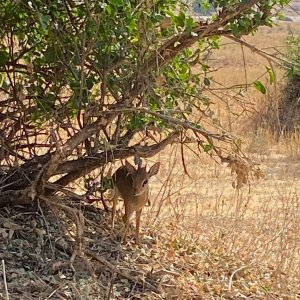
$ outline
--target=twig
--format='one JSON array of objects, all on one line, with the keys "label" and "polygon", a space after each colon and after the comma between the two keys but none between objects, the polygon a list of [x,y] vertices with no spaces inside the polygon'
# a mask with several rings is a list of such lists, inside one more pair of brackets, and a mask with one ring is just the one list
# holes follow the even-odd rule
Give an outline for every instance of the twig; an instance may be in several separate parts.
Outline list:
[{"label": "twig", "polygon": [[245,265],[235,270],[231,275],[229,280],[228,289],[231,294],[232,288],[233,278],[235,275],[237,273],[242,270],[251,266],[254,262],[253,260],[252,262],[247,265]]},{"label": "twig", "polygon": [[259,49],[243,40],[230,34],[225,34],[224,36],[227,38],[232,40],[237,43],[250,49],[251,51],[256,53],[266,59],[267,61],[277,63],[275,64],[280,64],[281,62],[281,66],[285,67],[286,66],[292,67],[293,65],[293,63],[292,62],[282,58],[277,57],[263,50]]},{"label": "twig", "polygon": [[111,279],[110,281],[108,293],[107,298],[109,300],[112,294],[113,297],[113,287],[117,272],[116,273],[117,265],[119,261],[120,252],[118,250],[118,253],[115,266],[113,270],[112,271]]},{"label": "twig", "polygon": [[186,163],[185,160],[183,146],[184,148],[183,138],[181,133],[181,142],[180,147],[181,155],[181,159],[185,174],[191,179],[192,179],[192,178],[189,173],[187,169]]},{"label": "twig", "polygon": [[57,291],[61,289],[61,286],[59,286],[59,287],[55,289],[55,290],[50,293],[50,295],[45,299],[48,300],[46,299],[51,299],[52,295],[53,297],[54,295]]},{"label": "twig", "polygon": [[3,276],[4,284],[5,288],[6,300],[9,300],[9,296],[7,284],[6,278],[5,263],[5,262],[2,258],[2,262]]},{"label": "twig", "polygon": [[[50,296],[54,295],[56,292],[56,297],[62,300],[66,299],[57,291],[63,287],[61,286],[59,287],[46,298],[47,299],[51,299]],[[34,272],[33,274],[45,288],[49,288],[51,286],[48,284]],[[31,297],[30,299],[32,299]]]},{"label": "twig", "polygon": [[171,112],[172,111],[167,111],[167,113],[165,111],[161,110],[154,111],[141,107],[120,107],[120,108],[104,111],[100,111],[92,112],[91,111],[89,116],[98,117],[103,115],[107,115],[112,114],[114,115],[118,113],[135,112],[139,112],[149,114],[155,116],[172,124],[176,127],[175,128],[179,126],[185,129],[189,129],[193,131],[193,132],[197,132],[206,137],[215,138],[213,139],[224,141],[231,141],[231,139],[228,135],[215,133],[212,133],[206,130],[199,127],[191,122],[187,121],[184,121],[177,118],[171,117],[170,115],[166,114]]},{"label": "twig", "polygon": [[77,233],[75,245],[69,263],[70,268],[74,271],[74,277],[76,271],[73,265],[74,259],[75,261],[76,256],[78,256],[82,259],[92,276],[94,276],[94,270],[92,266],[85,256],[85,248],[83,232],[84,223],[84,219],[83,215],[81,211],[75,208],[70,207],[56,202],[45,196],[41,195],[38,197],[48,205],[51,206],[55,206],[63,210],[74,222],[76,226],[76,233]]}]

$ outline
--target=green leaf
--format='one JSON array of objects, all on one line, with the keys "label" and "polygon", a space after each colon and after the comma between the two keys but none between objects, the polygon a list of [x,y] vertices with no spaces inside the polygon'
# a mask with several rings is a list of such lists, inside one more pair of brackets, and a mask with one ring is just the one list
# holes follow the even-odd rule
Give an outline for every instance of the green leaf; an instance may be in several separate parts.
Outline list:
[{"label": "green leaf", "polygon": [[4,50],[0,50],[0,67],[2,67],[6,65],[6,64],[9,60],[9,54]]},{"label": "green leaf", "polygon": [[230,29],[231,29],[232,34],[237,37],[238,37],[240,33],[239,26],[238,28],[237,24],[232,24]]},{"label": "green leaf", "polygon": [[266,92],[266,88],[265,87],[260,81],[256,80],[254,83],[254,87],[260,92],[263,94],[267,93]]},{"label": "green leaf", "polygon": [[112,14],[112,7],[109,5],[107,5],[106,8],[107,13],[110,15]]},{"label": "green leaf", "polygon": [[176,25],[180,27],[184,27],[185,25],[186,16],[185,15],[181,10],[179,14],[175,19],[176,23]]},{"label": "green leaf", "polygon": [[86,22],[85,27],[85,32],[89,35],[87,36],[91,37],[97,33],[99,25],[98,24],[93,18],[89,18]]},{"label": "green leaf", "polygon": [[73,90],[79,90],[80,88],[80,83],[77,81],[72,81],[70,84],[70,88]]},{"label": "green leaf", "polygon": [[210,66],[200,62],[199,63],[201,66],[201,70],[206,71],[208,71],[210,67]]},{"label": "green leaf", "polygon": [[208,88],[210,85],[210,81],[206,76],[204,79],[204,86],[205,84]]},{"label": "green leaf", "polygon": [[203,148],[206,153],[210,151],[214,148],[214,145],[212,144],[205,144],[204,143]]},{"label": "green leaf", "polygon": [[42,15],[39,20],[41,25],[43,29],[46,29],[51,18],[51,16],[49,15]]},{"label": "green leaf", "polygon": [[88,90],[91,90],[93,88],[94,84],[94,79],[91,75],[90,77],[86,79],[86,86]]},{"label": "green leaf", "polygon": [[128,125],[129,129],[133,130],[138,128],[142,128],[146,123],[144,118],[142,114],[138,113],[134,113],[128,123]]},{"label": "green leaf", "polygon": [[271,68],[266,67],[267,71],[269,75],[270,84],[274,83],[276,79],[276,75]]},{"label": "green leaf", "polygon": [[51,63],[55,62],[56,58],[56,53],[55,48],[54,48],[50,46],[51,47],[48,47],[45,53],[45,60],[47,63]]},{"label": "green leaf", "polygon": [[220,37],[215,35],[215,36],[210,37],[210,39],[208,41],[210,46],[215,49],[219,49],[220,45],[219,46],[220,41]]},{"label": "green leaf", "polygon": [[286,17],[285,14],[281,12],[282,13],[278,13],[277,16],[278,20],[283,21],[284,21]]},{"label": "green leaf", "polygon": [[209,11],[211,7],[211,5],[210,1],[206,0],[202,0],[199,4],[200,4],[201,9],[205,11]]},{"label": "green leaf", "polygon": [[193,28],[195,27],[195,22],[193,18],[191,17],[187,17],[186,20],[186,31],[191,33]]},{"label": "green leaf", "polygon": [[125,3],[124,4],[123,0],[111,0],[109,1],[111,5],[112,4],[117,7],[120,7],[124,5]]}]

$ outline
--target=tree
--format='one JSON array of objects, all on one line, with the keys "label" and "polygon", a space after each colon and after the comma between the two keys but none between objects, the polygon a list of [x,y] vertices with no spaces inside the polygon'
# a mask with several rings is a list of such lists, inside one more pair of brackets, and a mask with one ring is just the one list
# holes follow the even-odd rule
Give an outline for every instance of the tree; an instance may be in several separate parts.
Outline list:
[{"label": "tree", "polygon": [[300,38],[290,35],[286,41],[288,48],[288,57],[292,64],[292,68],[289,68],[289,70],[286,84],[283,90],[283,95],[279,104],[279,112],[280,128],[277,127],[273,128],[275,131],[288,134],[293,133],[299,126],[299,109],[300,87]]},{"label": "tree", "polygon": [[[171,143],[181,143],[183,147],[195,142],[199,151],[203,151],[228,164],[237,175],[237,188],[246,182],[250,171],[258,172],[254,164],[243,155],[236,140],[220,126],[213,114],[210,101],[205,92],[210,89],[209,68],[205,59],[212,49],[217,48],[219,37],[226,36],[238,39],[243,35],[255,32],[259,26],[271,26],[275,9],[289,3],[285,0],[274,0],[270,1],[250,0],[213,1],[216,14],[207,22],[195,22],[189,14],[190,5],[173,0],[159,1],[112,0],[108,1],[90,0],[82,1],[66,0],[56,1],[46,0],[18,1],[2,0],[0,6],[0,63],[1,175],[1,186],[0,207],[10,203],[23,203],[55,192],[58,186],[63,187],[109,162],[131,156],[148,157],[155,155]],[[199,1],[200,6],[205,4],[209,1]],[[58,174],[60,179],[53,180]]]}]

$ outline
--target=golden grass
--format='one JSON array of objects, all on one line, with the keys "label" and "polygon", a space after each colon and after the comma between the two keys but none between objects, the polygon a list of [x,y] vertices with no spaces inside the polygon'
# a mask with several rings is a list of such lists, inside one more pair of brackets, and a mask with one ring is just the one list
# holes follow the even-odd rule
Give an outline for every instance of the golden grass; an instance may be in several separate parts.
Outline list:
[{"label": "golden grass", "polygon": [[[157,179],[154,180],[150,198],[156,199],[147,214],[146,232],[156,235],[163,255],[169,256],[169,261],[179,270],[186,270],[177,278],[178,290],[170,292],[176,295],[178,299],[296,299],[300,297],[300,181],[300,135],[296,132],[289,137],[275,137],[272,132],[254,126],[255,116],[243,116],[239,118],[230,118],[223,102],[215,99],[225,126],[231,128],[233,132],[243,135],[247,153],[261,165],[265,178],[236,192],[231,186],[232,176],[226,167],[217,165],[204,155],[199,158],[186,150],[186,165],[191,177],[185,176],[181,162],[179,149],[172,148],[154,159],[162,161],[162,169]],[[216,67],[222,67],[215,76],[216,81],[228,86],[245,82],[243,57],[240,45],[226,43],[214,56]],[[255,37],[247,37],[248,42],[268,51],[276,47],[284,48],[284,41],[289,31],[300,32],[300,24],[288,25],[282,24],[274,29],[263,29]],[[248,83],[255,80],[264,73],[267,62],[261,57],[253,53],[248,49],[244,49]],[[263,107],[262,103],[270,100],[249,88],[245,97],[252,103],[255,109]],[[284,73],[277,67],[278,83],[282,82]],[[239,110],[235,103],[228,99],[232,109]],[[279,97],[280,84],[276,96]],[[165,257],[160,260],[165,262]]]},{"label": "golden grass", "polygon": [[[266,178],[237,192],[231,186],[232,178],[228,169],[208,162],[204,157],[202,162],[188,154],[187,167],[192,178],[185,176],[179,160],[179,153],[174,149],[172,154],[162,155],[160,159],[163,165],[159,178],[154,181],[151,196],[153,205],[147,214],[147,222],[144,226],[149,234],[155,234],[162,252],[161,263],[167,268],[164,255],[170,255],[169,262],[175,265],[177,270],[186,270],[179,275],[177,295],[179,299],[209,299],[249,297],[256,299],[296,299],[299,295],[300,280],[298,271],[300,267],[300,219],[300,203],[299,196],[300,188],[299,171],[300,163],[291,162],[284,154],[271,153],[257,156],[261,163]],[[153,261],[154,269],[157,262]]]}]

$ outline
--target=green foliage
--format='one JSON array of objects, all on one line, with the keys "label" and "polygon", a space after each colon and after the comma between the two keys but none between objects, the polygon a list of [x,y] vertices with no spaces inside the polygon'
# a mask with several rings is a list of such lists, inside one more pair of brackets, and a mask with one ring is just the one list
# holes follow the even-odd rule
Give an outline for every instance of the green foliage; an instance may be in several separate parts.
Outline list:
[{"label": "green foliage", "polygon": [[[99,143],[105,138],[108,145],[112,140],[116,143],[132,131],[138,130],[144,131],[148,124],[152,124],[166,133],[183,128],[185,124],[200,131],[203,127],[199,120],[204,116],[211,119],[211,124],[217,124],[209,107],[211,103],[204,92],[213,86],[213,77],[207,59],[213,50],[219,48],[219,39],[222,34],[231,34],[239,36],[253,32],[261,25],[272,26],[271,12],[273,7],[287,4],[283,0],[257,1],[256,5],[249,6],[247,1],[240,0],[196,1],[195,5],[212,13],[211,24],[216,21],[217,25],[206,31],[207,24],[197,23],[189,13],[191,9],[186,3],[173,0],[138,1],[134,0],[95,0],[83,1],[67,0],[55,1],[41,0],[21,1],[1,0],[0,5],[0,90],[9,101],[10,118],[5,121],[2,129],[12,127],[16,119],[22,120],[24,127],[36,128],[35,136],[39,134],[37,128],[49,125],[59,128],[67,124],[73,124],[73,134],[68,130],[68,138],[86,125],[91,124],[102,114],[110,110],[121,110],[112,119],[109,127],[102,131],[98,137]],[[265,87],[257,80],[254,85],[260,92],[265,93]],[[1,113],[8,111],[8,102],[2,100]],[[213,150],[212,143],[209,139],[205,151]],[[269,70],[270,81],[274,81],[274,74]],[[124,107],[133,111],[121,112]],[[143,111],[135,111],[135,108],[143,108]],[[171,123],[166,116],[173,118]],[[23,137],[27,134],[19,133]]]},{"label": "green foliage", "polygon": [[[288,68],[286,84],[284,88],[283,93],[281,100],[279,104],[279,115],[280,123],[284,131],[288,133],[294,133],[295,129],[299,129],[299,119],[300,107],[299,103],[300,93],[300,38],[291,35],[287,38],[286,42],[288,47],[288,53],[287,55],[288,59],[291,63],[287,66]],[[281,132],[283,130],[280,128]]]},{"label": "green foliage", "polygon": [[5,49],[1,49],[3,50],[0,50],[0,67],[2,67],[6,65],[9,60],[9,55]]},{"label": "green foliage", "polygon": [[254,86],[257,90],[263,94],[264,94],[266,93],[266,89],[264,85],[263,85],[261,81],[257,80],[255,81],[254,82]]},{"label": "green foliage", "polygon": [[270,85],[271,84],[273,84],[276,80],[276,75],[274,71],[272,71],[274,70],[268,67],[266,67],[267,72],[269,76]]},{"label": "green foliage", "polygon": [[288,50],[288,57],[292,62],[293,63],[292,68],[289,69],[289,75],[291,76],[300,75],[300,38],[290,35],[287,40]]}]

